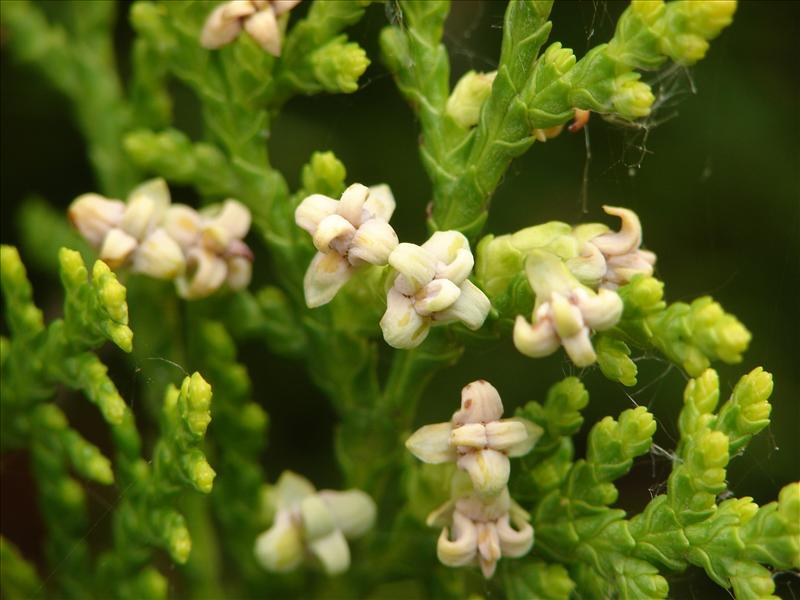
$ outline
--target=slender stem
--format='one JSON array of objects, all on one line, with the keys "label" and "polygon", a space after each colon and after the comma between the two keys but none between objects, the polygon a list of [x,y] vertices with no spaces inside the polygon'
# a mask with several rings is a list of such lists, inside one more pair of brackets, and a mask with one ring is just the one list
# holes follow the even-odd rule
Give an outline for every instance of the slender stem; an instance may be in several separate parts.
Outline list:
[{"label": "slender stem", "polygon": [[191,582],[192,592],[192,597],[199,599],[206,598],[226,598],[220,575],[220,570],[222,563],[218,540],[210,512],[210,503],[208,497],[192,493],[187,495],[182,503],[182,511],[189,525],[192,542],[192,551],[188,561],[183,570]]},{"label": "slender stem", "polygon": [[[191,582],[193,597],[198,598],[221,598],[225,596],[220,573],[222,563],[220,547],[211,515],[209,496],[202,496],[196,493],[189,493],[182,498],[182,509],[190,528],[192,543],[192,550],[184,570]],[[188,331],[189,324],[197,325],[199,318],[198,311],[192,306],[187,304],[184,311],[180,311],[177,330],[181,333],[172,337],[180,342],[172,346],[179,354],[183,364],[188,364],[190,357],[197,356],[192,347],[192,343],[195,338]],[[188,371],[194,371],[193,365]]]}]

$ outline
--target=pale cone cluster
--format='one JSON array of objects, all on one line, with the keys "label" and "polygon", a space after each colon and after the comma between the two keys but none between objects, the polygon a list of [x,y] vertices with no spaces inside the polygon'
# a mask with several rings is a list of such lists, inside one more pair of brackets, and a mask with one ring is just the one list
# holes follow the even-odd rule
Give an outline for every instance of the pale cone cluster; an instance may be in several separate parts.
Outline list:
[{"label": "pale cone cluster", "polygon": [[460,321],[471,329],[478,329],[486,319],[491,306],[485,294],[467,278],[475,265],[466,236],[456,231],[437,232],[421,246],[398,242],[397,236],[389,222],[395,208],[395,201],[388,185],[368,187],[355,183],[346,189],[338,201],[320,194],[310,195],[301,202],[295,213],[296,223],[311,235],[317,251],[304,277],[305,302],[312,308],[327,304],[359,268],[367,264],[393,267],[396,273],[387,295],[387,309],[380,323],[386,342],[397,349],[417,347],[427,336],[432,325]]},{"label": "pale cone cluster", "polygon": [[389,257],[388,262],[398,272],[387,296],[387,309],[380,322],[386,342],[396,348],[413,348],[422,343],[427,336],[433,324],[444,324],[459,321],[472,330],[480,328],[488,315],[491,305],[485,294],[467,278],[474,267],[474,259],[465,236],[457,231],[441,231],[433,234],[430,239],[420,246],[407,243],[400,243]]},{"label": "pale cone cluster", "polygon": [[443,526],[437,545],[437,555],[443,564],[454,567],[479,564],[485,577],[491,578],[501,557],[519,557],[525,555],[533,545],[534,532],[528,521],[530,516],[510,498],[507,486],[510,472],[509,458],[526,455],[532,449],[542,432],[536,424],[521,418],[502,419],[503,407],[498,391],[486,381],[480,380],[466,385],[462,391],[461,409],[455,413],[449,422],[425,426],[416,431],[406,442],[406,446],[419,460],[434,464],[453,462],[470,477],[471,489],[458,491],[455,497],[433,512],[427,519],[429,526]]},{"label": "pale cone cluster", "polygon": [[281,55],[282,37],[280,17],[299,4],[300,0],[231,0],[220,5],[211,12],[204,25],[200,39],[201,45],[209,49],[216,49],[233,42],[244,29],[264,50],[276,57]]},{"label": "pale cone cluster", "polygon": [[605,260],[605,271],[600,286],[612,290],[629,282],[636,275],[640,274],[651,277],[656,260],[656,256],[653,252],[641,249],[642,239],[642,229],[640,221],[635,212],[621,207],[603,206],[604,211],[608,214],[619,217],[621,221],[621,231],[602,234],[592,239],[587,243],[594,246],[602,255]]},{"label": "pale cone cluster", "polygon": [[231,199],[199,211],[183,204],[171,204],[169,190],[163,179],[153,179],[132,190],[127,202],[106,198],[97,194],[84,194],[73,201],[68,212],[71,222],[93,247],[99,251],[99,258],[113,268],[128,267],[133,271],[159,279],[174,280],[179,295],[187,300],[207,297],[224,286],[232,290],[244,289],[250,283],[253,255],[243,240],[251,224],[250,211],[238,201]]},{"label": "pale cone cluster", "polygon": [[304,288],[306,303],[311,308],[327,304],[360,267],[366,264],[385,265],[391,253],[398,245],[397,235],[388,222],[395,209],[395,200],[388,186],[380,185],[369,188],[360,184],[353,184],[345,190],[338,201],[321,194],[313,194],[304,199],[295,211],[296,224],[311,234],[317,252],[304,277]]},{"label": "pale cone cluster", "polygon": [[[598,359],[591,341],[592,332],[613,328],[622,316],[623,302],[615,290],[621,285],[628,284],[635,275],[652,276],[656,257],[654,253],[641,249],[642,235],[640,221],[634,212],[623,208],[604,206],[605,213],[620,217],[622,224],[620,231],[600,233],[583,242],[582,256],[565,261],[547,250],[532,250],[526,256],[525,267],[528,280],[536,296],[536,303],[530,323],[521,315],[517,316],[513,334],[515,347],[526,356],[539,357],[550,355],[562,346],[575,364],[580,367],[590,366]],[[596,281],[596,291],[580,281]]]},{"label": "pale cone cluster", "polygon": [[563,345],[568,355],[577,366],[587,366],[595,362],[596,357],[591,340],[591,331],[602,331],[613,327],[622,316],[623,304],[621,298],[613,291],[601,287],[597,293],[583,285],[573,276],[560,258],[546,251],[535,250],[530,252],[526,260],[526,274],[536,296],[536,303],[531,324],[520,314],[516,319],[513,334],[514,343],[518,350],[527,356],[538,357],[550,355]]},{"label": "pale cone cluster", "polygon": [[316,491],[308,480],[290,471],[285,471],[267,493],[267,502],[274,513],[272,526],[256,538],[254,550],[259,564],[267,570],[274,572],[286,572],[295,569],[305,560],[311,559],[329,576],[340,574],[348,569],[350,564],[350,553],[347,541],[364,535],[374,524],[376,513],[374,501],[364,492],[354,489],[342,492],[330,490]]}]

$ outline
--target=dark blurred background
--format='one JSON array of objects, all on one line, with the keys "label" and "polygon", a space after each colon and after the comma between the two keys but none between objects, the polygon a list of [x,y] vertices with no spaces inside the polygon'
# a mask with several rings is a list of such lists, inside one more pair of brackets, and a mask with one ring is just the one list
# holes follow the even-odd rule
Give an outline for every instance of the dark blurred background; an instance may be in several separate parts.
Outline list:
[{"label": "dark blurred background", "polygon": [[[798,150],[800,95],[796,65],[799,56],[800,5],[788,2],[741,2],[733,25],[713,41],[708,57],[692,70],[676,70],[661,83],[663,104],[643,127],[624,126],[593,115],[587,134],[562,134],[514,162],[496,196],[486,231],[499,234],[551,219],[574,222],[606,219],[599,207],[606,203],[631,207],[642,217],[646,246],[659,254],[657,270],[671,302],[711,294],[750,328],[754,339],[740,366],[717,365],[726,393],[749,370],[761,364],[776,376],[771,427],[752,442],[746,455],[733,460],[728,473],[731,491],[762,503],[774,499],[782,485],[800,478],[800,185]],[[373,62],[355,95],[294,98],[275,122],[270,141],[272,160],[296,188],[300,168],[314,150],[333,150],[348,168],[348,182],[389,182],[399,203],[393,222],[401,239],[420,242],[425,238],[424,211],[431,192],[417,153],[418,127],[411,112],[398,95],[379,58],[377,35],[388,20],[381,6],[372,6],[350,35],[366,48]],[[74,127],[67,102],[34,71],[15,62],[3,46],[0,203],[2,243],[19,243],[14,214],[27,195],[35,192],[62,209],[77,195],[96,188],[80,134]],[[301,365],[270,356],[261,345],[249,345],[239,350],[253,377],[256,396],[271,414],[270,438],[265,464],[271,478],[287,467],[308,475],[320,486],[336,485],[339,478],[330,450],[335,415],[308,380]],[[561,353],[544,360],[525,359],[508,340],[469,348],[461,364],[438,375],[422,400],[418,422],[444,421],[457,406],[461,386],[482,377],[499,387],[508,411],[532,399],[542,400],[549,385],[574,371]],[[583,374],[593,400],[586,411],[587,426],[606,414],[615,415],[636,403],[649,406],[660,421],[656,442],[667,450],[674,448],[684,375],[660,360],[640,361],[639,386],[630,390],[606,381],[596,369]],[[493,71],[498,58],[505,1],[454,1],[445,41],[450,52],[453,81],[469,69]],[[23,454],[2,457],[2,531],[36,557],[42,525],[32,513],[36,505]],[[624,2],[581,1],[556,3],[551,41],[560,40],[581,56],[590,46],[608,40]],[[620,482],[622,507],[637,511],[659,490],[669,472],[668,459],[655,455],[641,458],[631,474]],[[190,93],[175,85],[176,123],[194,137],[200,134],[198,110]],[[57,314],[62,292],[55,278],[33,268],[37,299],[53,314]],[[692,570],[672,585],[672,597],[728,597],[697,580]],[[147,364],[133,374],[123,364],[115,378],[124,396],[147,382]],[[118,25],[120,63],[124,72],[131,33],[123,17]],[[800,585],[781,578],[780,594],[797,594]],[[270,280],[267,270],[256,275],[257,282]],[[304,430],[302,447],[297,446],[297,431]]]}]

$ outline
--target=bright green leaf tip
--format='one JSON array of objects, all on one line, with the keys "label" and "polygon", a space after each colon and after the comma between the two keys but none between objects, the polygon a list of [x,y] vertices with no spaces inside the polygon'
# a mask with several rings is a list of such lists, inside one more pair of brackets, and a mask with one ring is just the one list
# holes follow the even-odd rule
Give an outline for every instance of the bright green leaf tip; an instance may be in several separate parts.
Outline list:
[{"label": "bright green leaf tip", "polygon": [[78,482],[69,478],[60,480],[57,493],[60,501],[65,505],[69,507],[82,507],[85,501],[85,492]]},{"label": "bright green leaf tip", "polygon": [[114,482],[114,476],[110,461],[106,458],[102,456],[95,456],[89,463],[87,466],[87,476],[91,479],[102,484],[109,485]]},{"label": "bright green leaf tip", "polygon": [[354,93],[358,88],[358,80],[365,71],[370,63],[365,51],[356,43],[346,41],[346,36],[339,36],[313,53],[311,57],[311,62],[314,74],[325,90],[334,93]]},{"label": "bright green leaf tip", "polygon": [[623,341],[602,335],[596,339],[594,347],[597,354],[598,365],[605,376],[611,380],[618,381],[626,386],[634,386],[637,382],[637,365],[630,359],[630,349]]},{"label": "bright green leaf tip", "polygon": [[680,365],[692,376],[697,376],[710,366],[711,360],[719,360],[731,364],[740,362],[751,338],[750,332],[732,315],[725,312],[719,304],[709,297],[702,297],[689,304],[677,302],[665,307],[663,300],[663,284],[653,278],[637,276],[627,285],[620,287],[618,292],[624,303],[624,312],[619,327],[634,337],[637,342],[646,345],[652,344],[665,354],[668,358]]},{"label": "bright green leaf tip", "polygon": [[15,546],[4,537],[0,535],[0,563],[3,567],[0,571],[0,584],[3,588],[4,594],[11,600],[34,599],[42,598],[44,587],[33,564],[29,563]]},{"label": "bright green leaf tip", "polygon": [[181,526],[173,529],[169,538],[169,548],[170,556],[179,564],[185,564],[189,557],[192,547],[192,543],[190,535],[185,526]]},{"label": "bright green leaf tip", "polygon": [[194,467],[193,480],[198,490],[207,494],[211,492],[216,473],[211,467],[205,459],[196,463]]},{"label": "bright green leaf tip", "polygon": [[768,425],[771,411],[771,406],[768,401],[773,389],[773,382],[771,374],[758,367],[740,379],[733,391],[730,404],[737,407],[736,426],[739,431],[748,434],[756,433]]},{"label": "bright green leaf tip", "polygon": [[314,152],[309,161],[302,169],[301,176],[302,186],[306,193],[319,193],[337,199],[345,189],[346,170],[344,165],[331,151],[326,152]]},{"label": "bright green leaf tip", "polygon": [[33,303],[33,293],[24,265],[16,248],[12,246],[2,245],[0,249],[0,282],[4,296],[7,301],[9,325],[14,333],[31,335],[39,331],[44,327],[43,316],[41,312]]},{"label": "bright green leaf tip", "polygon": [[62,279],[67,289],[74,288],[85,282],[88,273],[83,260],[79,252],[66,248],[59,249],[59,261],[61,268]]},{"label": "bright green leaf tip", "polygon": [[120,395],[115,393],[108,396],[106,396],[101,407],[105,420],[109,423],[115,425],[121,424],[128,409],[127,405]]},{"label": "bright green leaf tip", "polygon": [[155,569],[151,567],[147,567],[139,576],[137,582],[137,591],[139,596],[143,598],[164,599],[168,598],[169,584],[168,580]]},{"label": "bright green leaf tip", "polygon": [[664,283],[656,278],[637,275],[632,279],[630,283],[619,288],[618,292],[624,301],[625,309],[624,317],[641,316],[662,310],[666,307],[663,297],[664,293]]},{"label": "bright green leaf tip", "polygon": [[212,394],[210,386],[199,373],[195,373],[190,377],[184,378],[180,394],[181,413],[192,433],[200,437],[204,435],[211,420],[210,407]]}]

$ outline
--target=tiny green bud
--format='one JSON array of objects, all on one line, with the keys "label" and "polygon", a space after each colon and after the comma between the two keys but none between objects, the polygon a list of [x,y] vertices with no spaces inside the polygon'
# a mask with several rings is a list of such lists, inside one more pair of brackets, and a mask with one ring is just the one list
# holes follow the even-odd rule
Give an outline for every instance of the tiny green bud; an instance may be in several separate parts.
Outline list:
[{"label": "tiny green bud", "polygon": [[137,576],[137,590],[141,593],[141,597],[148,598],[168,598],[168,593],[169,583],[165,577],[154,568],[148,566]]},{"label": "tiny green bud", "polygon": [[664,283],[653,277],[641,276],[635,276],[629,284],[622,286],[617,290],[624,303],[624,318],[642,316],[663,310],[665,306],[663,299]]},{"label": "tiny green bud", "polygon": [[308,163],[303,167],[301,175],[302,188],[308,194],[322,194],[328,196],[337,197],[341,195],[345,188],[346,171],[344,165],[331,151],[313,153]]},{"label": "tiny green bud", "polygon": [[749,345],[752,336],[743,324],[732,318],[723,327],[719,328],[719,333],[722,343],[718,351],[721,359],[730,363],[741,361],[741,355]]},{"label": "tiny green bud", "polygon": [[771,405],[766,401],[752,404],[743,408],[742,413],[742,418],[750,423],[760,421],[768,420],[771,410]]},{"label": "tiny green bud", "polygon": [[31,599],[44,597],[40,594],[45,586],[41,581],[34,566],[26,560],[16,546],[7,540],[4,536],[0,536],[0,564],[2,564],[2,578],[4,598],[17,599]]},{"label": "tiny green bud", "polygon": [[131,26],[140,34],[152,38],[163,38],[163,24],[162,19],[163,15],[163,11],[161,7],[152,2],[146,1],[133,3],[130,10],[130,18]]},{"label": "tiny green bud", "polygon": [[168,549],[171,557],[179,564],[184,564],[188,559],[191,552],[192,543],[190,535],[185,525],[181,525],[176,527],[170,532],[168,544]]},{"label": "tiny green bud", "polygon": [[105,420],[111,425],[120,425],[129,409],[107,374],[107,367],[92,354],[88,354],[78,358],[76,372],[77,382],[80,388],[84,390],[89,399],[99,407]]},{"label": "tiny green bud", "polygon": [[42,425],[48,429],[53,429],[57,430],[66,428],[68,425],[66,417],[62,411],[55,404],[45,404],[38,409],[37,416]]},{"label": "tiny green bud", "polygon": [[127,327],[115,328],[111,340],[121,349],[126,352],[131,352],[132,348],[133,333],[131,329]]},{"label": "tiny green bud", "polygon": [[688,65],[694,64],[703,58],[711,45],[706,40],[699,36],[690,34],[677,35],[672,41],[669,52],[676,62]]},{"label": "tiny green bud", "polygon": [[446,113],[461,127],[467,129],[477,124],[479,119],[481,108],[491,92],[493,82],[496,76],[497,72],[483,73],[468,71],[457,83],[446,104]]},{"label": "tiny green bud", "polygon": [[86,477],[94,481],[104,484],[109,485],[114,482],[114,477],[110,461],[105,457],[98,453],[92,455],[87,462],[85,468]]},{"label": "tiny green bud", "polygon": [[552,437],[573,435],[582,425],[583,421],[580,411],[588,405],[589,394],[582,382],[576,377],[569,377],[549,388],[545,405],[545,411],[548,423],[548,431]]},{"label": "tiny green bud", "polygon": [[725,433],[730,439],[730,452],[735,453],[749,442],[752,436],[760,431],[768,425],[771,408],[768,399],[772,390],[772,376],[759,367],[739,380],[730,398],[720,409],[714,428]]},{"label": "tiny green bud", "polygon": [[254,402],[248,402],[241,410],[241,421],[248,430],[254,432],[263,433],[268,423],[268,418],[267,414],[262,407]]},{"label": "tiny green bud", "polygon": [[[651,444],[652,436],[656,429],[655,420],[645,407],[638,407],[621,412],[618,421],[609,416],[604,418],[591,429],[589,436],[589,448],[587,452],[587,461],[595,466],[598,475],[605,483],[619,477],[630,469],[633,458],[647,452]],[[616,494],[616,489],[612,486],[610,487]]]},{"label": "tiny green bud", "polygon": [[62,281],[67,290],[73,289],[82,284],[85,283],[88,273],[82,258],[79,252],[62,247],[59,251],[59,261]]},{"label": "tiny green bud", "polygon": [[640,406],[633,409],[629,409],[623,412],[619,418],[620,433],[626,457],[634,457],[642,454],[650,448],[652,437],[656,430],[656,422],[652,414],[644,406]]},{"label": "tiny green bud", "polygon": [[709,367],[710,362],[706,355],[696,347],[688,346],[683,349],[684,351],[682,362],[683,366],[687,372],[691,375],[703,372],[707,368]]},{"label": "tiny green bud", "polygon": [[124,416],[127,410],[127,406],[122,398],[117,392],[107,397],[102,407],[102,411],[106,421],[112,424],[121,423]]},{"label": "tiny green bud", "polygon": [[207,410],[210,405],[212,392],[210,386],[200,374],[196,372],[186,381],[184,381],[185,389],[183,390],[187,395],[189,406],[192,410]]},{"label": "tiny green bud", "polygon": [[691,402],[699,413],[711,413],[716,408],[719,396],[719,380],[717,372],[712,369],[707,369],[697,378],[690,380],[684,392],[684,402],[688,404]]},{"label": "tiny green bud", "polygon": [[111,272],[108,266],[101,261],[96,261],[93,270],[93,279],[96,283],[102,276],[104,280],[100,289],[100,298],[103,305],[110,317],[116,321],[123,323],[127,323],[128,319],[128,311],[126,301],[126,289]]},{"label": "tiny green bud", "polygon": [[58,501],[70,510],[81,508],[85,501],[85,493],[82,487],[76,480],[69,478],[65,478],[60,481],[58,489]]},{"label": "tiny green bud", "polygon": [[358,80],[363,74],[370,63],[365,51],[355,42],[346,43],[346,36],[341,35],[314,52],[311,57],[311,63],[315,76],[326,91],[333,93],[352,93],[358,89]]},{"label": "tiny green bud", "polygon": [[701,476],[722,480],[724,479],[724,468],[729,460],[729,439],[724,433],[717,431],[711,431],[707,430],[699,434],[697,445],[703,465],[704,471]]},{"label": "tiny green bud", "polygon": [[732,23],[733,17],[737,7],[737,0],[702,0],[684,3],[690,25],[693,30],[707,39],[712,39]]},{"label": "tiny green bud", "polygon": [[612,98],[614,109],[622,116],[633,119],[644,117],[650,114],[651,107],[655,99],[649,85],[639,81],[640,73],[630,72],[618,76],[614,81],[614,92]]},{"label": "tiny green bud", "polygon": [[735,316],[724,312],[721,306],[710,297],[705,296],[692,302],[690,316],[694,340],[699,349],[707,356],[712,359],[717,358],[728,363],[736,363],[741,361],[743,352],[747,349],[752,336],[743,324],[738,321]]},{"label": "tiny green bud", "polygon": [[744,525],[752,519],[758,512],[759,506],[754,502],[752,497],[744,497],[733,499],[727,501],[727,508],[738,515],[740,525]]},{"label": "tiny green bud", "polygon": [[68,428],[65,417],[57,407],[51,405],[50,416],[64,423],[58,425],[50,424],[56,429],[61,429],[62,438],[71,462],[78,473],[91,480],[106,485],[113,483],[114,479],[111,463],[96,446],[87,441],[77,432]]},{"label": "tiny green bud", "polygon": [[27,278],[27,274],[16,247],[3,245],[0,248],[0,283],[6,305],[6,314],[9,327],[14,335],[34,335],[44,328],[43,313],[33,304],[33,295],[32,286]]},{"label": "tiny green bud", "polygon": [[130,352],[132,348],[133,331],[128,327],[128,308],[126,302],[126,289],[118,281],[116,276],[104,262],[98,260],[94,264],[92,272],[92,284],[96,289],[100,302],[108,317],[100,320],[100,328],[106,336],[125,352]]},{"label": "tiny green bud", "polygon": [[600,368],[604,375],[611,380],[619,382],[626,386],[632,386],[636,384],[637,369],[636,365],[630,358],[630,348],[622,341],[605,335],[601,335],[596,338],[594,345]]},{"label": "tiny green bud", "polygon": [[211,420],[210,407],[212,394],[211,387],[202,377],[199,373],[195,372],[192,376],[184,379],[181,391],[181,401],[186,405],[181,407],[181,412],[191,432],[197,436],[203,436]]},{"label": "tiny green bud", "polygon": [[559,76],[563,75],[571,69],[576,64],[576,58],[571,48],[564,48],[560,42],[555,42],[547,48],[541,60],[546,64],[553,67]]},{"label": "tiny green bud", "polygon": [[733,393],[733,401],[739,403],[741,407],[741,412],[737,424],[739,428],[746,431],[760,428],[767,425],[771,409],[768,399],[772,393],[773,383],[771,374],[758,367],[740,379]]},{"label": "tiny green bud", "polygon": [[216,474],[213,468],[209,465],[204,456],[201,455],[195,462],[192,471],[192,480],[199,491],[207,494],[211,492]]},{"label": "tiny green bud", "polygon": [[664,31],[661,37],[661,48],[663,53],[669,56],[677,63],[687,65],[693,64],[704,57],[709,47],[708,40],[712,39],[731,23],[736,7],[736,0],[696,0],[689,2],[681,2],[669,3],[664,18]]}]

